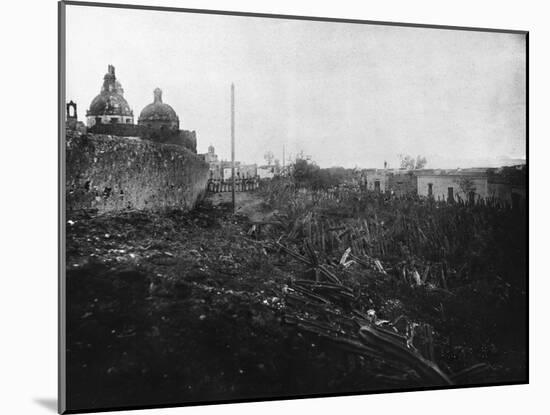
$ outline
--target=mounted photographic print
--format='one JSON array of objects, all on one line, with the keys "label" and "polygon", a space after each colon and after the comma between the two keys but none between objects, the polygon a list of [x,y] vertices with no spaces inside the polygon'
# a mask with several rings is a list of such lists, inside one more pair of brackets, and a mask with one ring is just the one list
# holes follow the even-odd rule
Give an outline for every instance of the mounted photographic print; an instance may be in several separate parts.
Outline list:
[{"label": "mounted photographic print", "polygon": [[59,412],[115,410],[526,383],[528,379],[528,297],[527,32],[338,19],[76,2],[59,2],[60,232],[60,341]]}]

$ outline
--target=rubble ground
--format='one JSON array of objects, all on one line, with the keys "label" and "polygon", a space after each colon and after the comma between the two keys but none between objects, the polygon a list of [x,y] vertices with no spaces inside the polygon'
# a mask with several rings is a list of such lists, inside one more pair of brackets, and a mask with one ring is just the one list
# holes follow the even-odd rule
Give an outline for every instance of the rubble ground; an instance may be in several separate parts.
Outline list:
[{"label": "rubble ground", "polygon": [[[360,392],[422,386],[412,377],[385,376],[381,361],[341,347],[330,339],[288,322],[292,316],[311,317],[311,313],[290,302],[287,293],[301,287],[296,281],[320,281],[309,266],[287,252],[305,255],[295,220],[310,226],[293,208],[274,203],[264,192],[253,196],[242,194],[241,207],[234,215],[226,196],[206,201],[191,212],[172,210],[156,211],[128,211],[99,215],[88,212],[67,213],[67,386],[71,408],[108,408],[127,406]],[[353,300],[362,302],[363,310],[374,309],[380,318],[394,319],[402,315],[414,321],[429,323],[434,329],[433,349],[440,367],[449,374],[482,362],[490,367],[473,383],[518,382],[525,377],[524,287],[495,279],[471,280],[445,288],[437,284],[415,284],[414,273],[396,278],[411,263],[401,264],[403,258],[391,259],[390,253],[371,268],[357,256],[357,261],[339,264],[314,248],[314,252],[327,271],[350,279],[344,283],[359,288],[362,294]],[[334,242],[308,235],[319,246]],[[340,312],[331,305],[324,310]],[[340,221],[341,212],[331,216]]]}]

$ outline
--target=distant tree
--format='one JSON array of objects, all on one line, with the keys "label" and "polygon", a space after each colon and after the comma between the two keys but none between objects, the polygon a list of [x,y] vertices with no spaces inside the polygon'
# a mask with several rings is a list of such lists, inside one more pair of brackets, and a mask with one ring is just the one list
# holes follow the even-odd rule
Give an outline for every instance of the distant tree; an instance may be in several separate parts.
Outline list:
[{"label": "distant tree", "polygon": [[296,185],[300,187],[315,189],[328,189],[352,180],[353,176],[353,170],[340,167],[321,168],[307,156],[300,154],[291,166],[291,175]]},{"label": "distant tree", "polygon": [[398,154],[400,161],[400,168],[412,170],[416,169],[420,169],[424,168],[427,163],[427,159],[424,157],[419,155],[415,158],[409,155]]},{"label": "distant tree", "polygon": [[415,169],[422,169],[426,166],[427,162],[427,161],[426,157],[425,157],[418,155],[416,159],[416,162]]},{"label": "distant tree", "polygon": [[473,201],[476,189],[474,181],[471,178],[467,177],[462,177],[458,182],[458,183],[460,190],[466,199],[467,200]]},{"label": "distant tree", "polygon": [[400,168],[407,169],[414,169],[415,163],[415,159],[408,155],[399,154],[398,156],[400,160]]},{"label": "distant tree", "polygon": [[314,165],[310,163],[306,160],[302,158],[297,158],[294,163],[293,168],[293,177],[298,184],[304,185],[307,183],[311,183],[317,170],[319,170],[319,167]]}]

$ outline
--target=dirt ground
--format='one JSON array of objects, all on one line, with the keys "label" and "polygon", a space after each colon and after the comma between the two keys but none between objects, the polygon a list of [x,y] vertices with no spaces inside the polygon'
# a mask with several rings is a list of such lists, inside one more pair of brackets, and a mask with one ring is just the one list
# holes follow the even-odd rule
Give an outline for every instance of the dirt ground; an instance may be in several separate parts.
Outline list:
[{"label": "dirt ground", "polygon": [[[238,215],[247,217],[250,221],[254,222],[267,221],[271,220],[276,212],[264,204],[264,199],[256,192],[235,192],[235,213]],[[231,192],[225,192],[221,193],[217,193],[209,194],[209,200],[213,206],[225,206],[230,209],[232,201],[232,196]]]},{"label": "dirt ground", "polygon": [[[129,211],[98,216],[84,212],[68,214],[67,227],[67,288],[68,308],[67,377],[69,408],[108,408],[128,406],[342,393],[395,388],[395,383],[378,378],[376,361],[358,360],[345,351],[313,335],[306,334],[283,322],[283,290],[289,280],[304,275],[305,267],[272,247],[262,234],[248,235],[253,222],[269,222],[277,212],[267,208],[258,194],[237,193],[238,212],[234,215],[229,204],[231,193],[216,194],[192,212],[185,213],[175,210],[160,212]],[[375,303],[407,301],[406,292],[400,300],[375,298]],[[523,368],[498,373],[513,379]],[[372,291],[381,283],[374,281]]]},{"label": "dirt ground", "polygon": [[[185,214],[176,211],[159,214],[133,212],[95,217],[84,214],[71,216],[67,226],[68,337],[68,394],[71,408],[108,407],[157,404],[325,393],[381,387],[367,379],[347,379],[348,372],[341,370],[318,344],[282,324],[278,308],[282,287],[290,272],[288,262],[245,235],[250,226],[247,216],[233,216],[224,201],[216,200],[214,205]],[[243,212],[257,212],[258,198],[240,193],[239,200]],[[338,350],[332,351],[343,364],[347,364],[346,356]],[[328,376],[318,377],[320,367]]]}]

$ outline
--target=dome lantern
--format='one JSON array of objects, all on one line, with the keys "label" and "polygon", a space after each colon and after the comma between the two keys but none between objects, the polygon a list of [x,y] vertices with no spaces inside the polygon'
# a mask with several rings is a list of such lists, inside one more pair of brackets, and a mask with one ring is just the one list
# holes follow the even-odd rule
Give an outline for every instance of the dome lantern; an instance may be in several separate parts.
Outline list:
[{"label": "dome lantern", "polygon": [[162,103],[162,91],[161,89],[157,87],[154,91],[154,103]]}]

